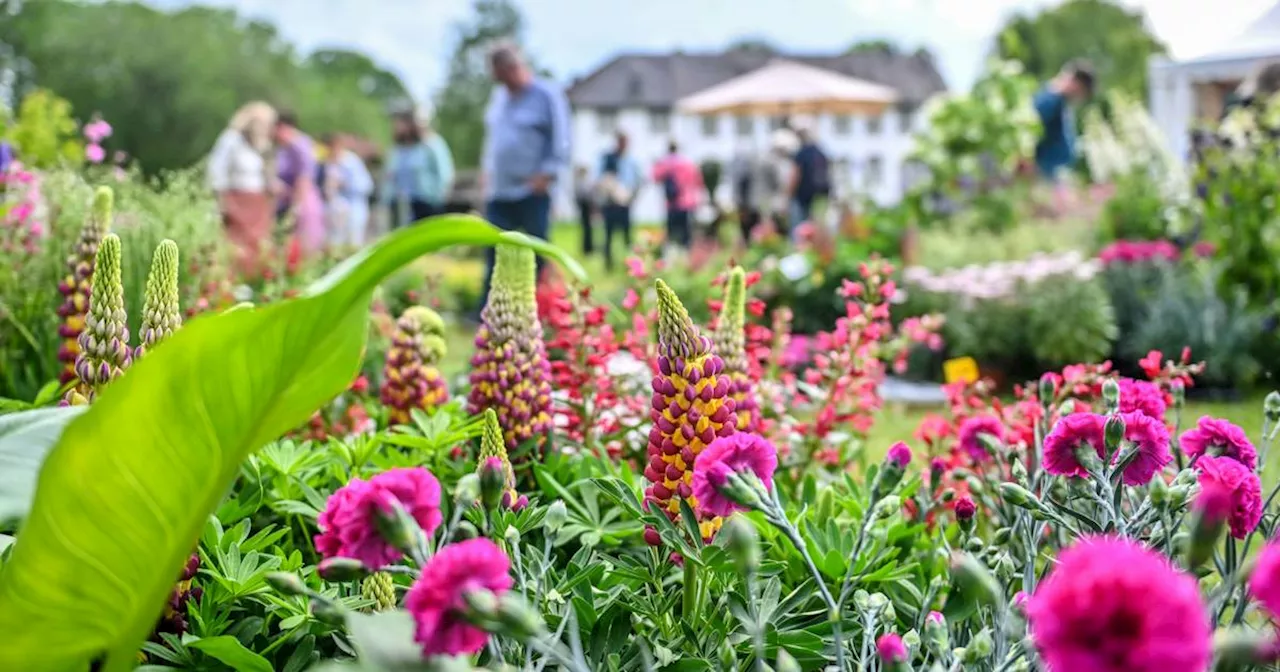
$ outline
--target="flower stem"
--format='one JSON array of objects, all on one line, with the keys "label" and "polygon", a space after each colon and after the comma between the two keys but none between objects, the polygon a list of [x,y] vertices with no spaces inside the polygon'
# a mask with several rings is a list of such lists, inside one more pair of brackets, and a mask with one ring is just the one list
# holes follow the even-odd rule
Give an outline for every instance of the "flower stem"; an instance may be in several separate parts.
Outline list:
[{"label": "flower stem", "polygon": [[817,585],[820,594],[828,609],[828,618],[832,625],[836,666],[841,672],[845,670],[842,629],[841,627],[842,615],[839,603],[834,599],[826,585],[825,579],[814,563],[805,543],[798,531],[785,515],[778,500],[775,490],[768,509],[765,513],[770,522],[776,527],[781,530],[798,550]]}]

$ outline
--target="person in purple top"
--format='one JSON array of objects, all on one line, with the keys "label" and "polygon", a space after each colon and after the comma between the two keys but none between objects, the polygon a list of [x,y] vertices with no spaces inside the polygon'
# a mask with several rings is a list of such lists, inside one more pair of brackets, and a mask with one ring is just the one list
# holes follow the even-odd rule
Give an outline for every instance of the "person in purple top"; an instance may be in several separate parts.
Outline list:
[{"label": "person in purple top", "polygon": [[323,203],[316,184],[317,166],[313,140],[298,128],[296,116],[287,110],[278,113],[275,131],[277,176],[282,187],[277,202],[277,214],[281,219],[292,218],[295,238],[304,254],[314,254],[324,245],[325,234]]},{"label": "person in purple top", "polygon": [[0,174],[6,173],[14,159],[14,153],[11,143],[0,139]]}]

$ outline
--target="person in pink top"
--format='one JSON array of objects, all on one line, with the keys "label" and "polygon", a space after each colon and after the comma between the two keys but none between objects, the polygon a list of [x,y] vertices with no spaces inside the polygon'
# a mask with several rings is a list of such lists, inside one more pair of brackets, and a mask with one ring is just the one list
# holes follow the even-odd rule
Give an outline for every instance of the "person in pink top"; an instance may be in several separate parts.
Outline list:
[{"label": "person in pink top", "polygon": [[653,181],[663,186],[667,202],[666,242],[678,245],[687,250],[691,247],[693,213],[699,203],[704,186],[700,170],[697,165],[679,153],[677,142],[670,141],[668,155],[656,163],[653,169]]}]

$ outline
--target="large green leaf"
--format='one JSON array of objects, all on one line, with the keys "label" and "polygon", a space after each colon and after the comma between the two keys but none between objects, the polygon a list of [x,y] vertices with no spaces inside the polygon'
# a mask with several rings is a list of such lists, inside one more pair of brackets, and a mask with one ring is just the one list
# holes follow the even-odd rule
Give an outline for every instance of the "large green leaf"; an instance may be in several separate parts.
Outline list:
[{"label": "large green leaf", "polygon": [[64,407],[36,410],[0,415],[0,525],[26,517],[33,497],[37,473],[49,450],[54,446],[67,422],[84,411],[84,407]]},{"label": "large green leaf", "polygon": [[527,246],[553,257],[581,277],[581,269],[556,248],[518,234],[504,233],[475,217],[441,217],[392,234],[341,265],[296,300],[195,319],[138,362],[99,396],[89,411],[71,419],[41,468],[33,505],[0,577],[0,670],[84,670],[88,661],[101,659],[107,672],[133,668],[139,647],[153,627],[187,555],[248,454],[301,423],[349,384],[361,364],[367,326],[367,313],[374,288],[384,277],[425,253],[453,244],[490,245],[502,242]]}]

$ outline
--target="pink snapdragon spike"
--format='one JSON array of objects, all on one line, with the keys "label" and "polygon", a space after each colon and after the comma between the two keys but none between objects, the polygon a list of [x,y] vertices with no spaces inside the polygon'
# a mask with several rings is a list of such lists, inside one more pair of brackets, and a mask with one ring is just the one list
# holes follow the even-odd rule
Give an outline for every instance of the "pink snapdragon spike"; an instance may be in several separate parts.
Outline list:
[{"label": "pink snapdragon spike", "polygon": [[1204,416],[1199,419],[1197,426],[1183,433],[1180,443],[1181,449],[1190,457],[1196,457],[1210,453],[1216,453],[1239,462],[1251,471],[1257,470],[1257,451],[1242,428],[1226,420]]},{"label": "pink snapdragon spike", "polygon": [[1211,625],[1195,579],[1174,567],[1167,558],[1130,539],[1086,536],[1060,553],[1056,564],[1025,605],[1031,635],[1048,670],[1079,672],[1205,672],[1211,660]]},{"label": "pink snapdragon spike", "polygon": [[889,667],[909,661],[909,653],[904,642],[900,636],[895,633],[886,633],[878,638],[876,642],[877,654],[883,666]]},{"label": "pink snapdragon spike", "polygon": [[1273,541],[1264,546],[1258,555],[1248,581],[1249,594],[1264,607],[1273,619],[1280,619],[1280,542]]},{"label": "pink snapdragon spike", "polygon": [[1083,444],[1094,448],[1101,462],[1105,454],[1104,433],[1105,417],[1094,413],[1074,413],[1063,417],[1055,424],[1043,443],[1044,467],[1047,472],[1055,475],[1085,478],[1089,476],[1088,471],[1080,463],[1076,453]]},{"label": "pink snapdragon spike", "polygon": [[495,544],[486,538],[476,538],[445,546],[430,559],[406,596],[405,606],[415,620],[415,640],[421,646],[424,656],[447,655],[451,656],[475,654],[485,647],[489,634],[473,625],[466,619],[466,595],[469,591],[484,590],[500,597],[509,591],[513,584],[508,556]]},{"label": "pink snapdragon spike", "polygon": [[1195,464],[1200,473],[1198,478],[1200,490],[1194,503],[1195,508],[1216,522],[1229,522],[1232,537],[1243,539],[1256,528],[1264,512],[1260,478],[1238,461],[1225,457],[1202,456]]},{"label": "pink snapdragon spike", "polygon": [[441,487],[432,473],[423,467],[390,469],[367,481],[355,478],[331,495],[317,521],[321,531],[315,538],[316,549],[326,558],[343,557],[357,559],[371,570],[377,570],[402,558],[403,552],[388,542],[379,532],[378,517],[392,513],[396,502],[416,521],[423,532],[430,536],[443,520],[440,509]]},{"label": "pink snapdragon spike", "polygon": [[772,477],[778,466],[777,449],[770,441],[756,434],[742,432],[714,440],[699,456],[694,465],[692,487],[698,510],[706,516],[726,517],[744,508],[721,492],[733,472],[750,472],[762,481],[767,489],[772,489]]}]

